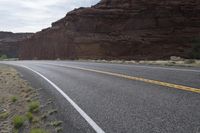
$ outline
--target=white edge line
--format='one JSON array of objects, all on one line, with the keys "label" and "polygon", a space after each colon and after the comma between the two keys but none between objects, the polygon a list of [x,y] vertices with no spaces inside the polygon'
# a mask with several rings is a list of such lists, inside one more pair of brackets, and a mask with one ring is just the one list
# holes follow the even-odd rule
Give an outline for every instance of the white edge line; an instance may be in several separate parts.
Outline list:
[{"label": "white edge line", "polygon": [[79,113],[89,124],[97,133],[105,133],[90,117],[73,101],[66,93],[65,93],[55,84],[47,78],[38,72],[30,68],[23,65],[20,65],[20,66],[32,71],[33,72],[40,76],[44,79],[56,89],[69,103],[70,101],[70,103]]}]

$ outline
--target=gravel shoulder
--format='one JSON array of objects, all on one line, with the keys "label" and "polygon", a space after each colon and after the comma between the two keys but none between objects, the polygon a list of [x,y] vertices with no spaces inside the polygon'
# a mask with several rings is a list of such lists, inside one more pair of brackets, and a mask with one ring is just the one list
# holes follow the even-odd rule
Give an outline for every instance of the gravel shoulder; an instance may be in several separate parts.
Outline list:
[{"label": "gravel shoulder", "polygon": [[62,121],[59,120],[57,116],[58,116],[56,107],[52,101],[52,99],[46,96],[45,95],[45,99],[41,92],[40,94],[41,88],[34,88],[26,81],[22,78],[23,76],[18,73],[14,68],[6,66],[7,65],[0,65],[0,133],[53,133],[62,132]]}]

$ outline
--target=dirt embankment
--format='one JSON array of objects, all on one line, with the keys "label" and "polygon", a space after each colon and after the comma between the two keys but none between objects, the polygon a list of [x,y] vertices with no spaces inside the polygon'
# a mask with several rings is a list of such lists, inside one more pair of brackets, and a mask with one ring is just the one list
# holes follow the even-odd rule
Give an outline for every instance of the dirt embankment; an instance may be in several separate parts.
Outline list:
[{"label": "dirt embankment", "polygon": [[57,114],[58,112],[55,107],[54,104],[51,99],[46,99],[46,101],[45,102],[43,98],[42,100],[42,95],[39,93],[41,89],[35,89],[31,87],[27,81],[23,80],[18,72],[14,69],[10,67],[2,65],[0,65],[0,133],[53,133],[62,132],[62,121],[57,120]]}]

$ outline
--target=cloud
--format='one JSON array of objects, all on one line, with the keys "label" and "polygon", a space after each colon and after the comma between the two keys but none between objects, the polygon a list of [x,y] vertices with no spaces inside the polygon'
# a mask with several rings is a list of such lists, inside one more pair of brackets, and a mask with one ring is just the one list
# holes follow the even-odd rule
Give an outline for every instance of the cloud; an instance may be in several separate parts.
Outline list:
[{"label": "cloud", "polygon": [[88,7],[97,3],[98,3],[99,0],[0,0],[0,31],[4,31],[23,32],[35,32],[50,26],[52,22],[56,21],[61,18],[65,16],[67,12],[79,7]]}]

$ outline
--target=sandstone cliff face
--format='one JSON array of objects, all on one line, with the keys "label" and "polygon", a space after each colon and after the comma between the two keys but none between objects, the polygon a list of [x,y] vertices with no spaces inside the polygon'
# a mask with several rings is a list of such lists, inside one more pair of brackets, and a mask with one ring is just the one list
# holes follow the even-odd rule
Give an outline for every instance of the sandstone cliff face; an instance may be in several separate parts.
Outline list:
[{"label": "sandstone cliff face", "polygon": [[80,8],[68,13],[64,18],[52,24],[52,27],[49,28],[37,33],[30,38],[23,41],[20,54],[21,59],[54,59],[59,58],[63,59],[70,58],[111,59],[166,59],[173,55],[174,56],[179,56],[187,58],[191,47],[191,40],[200,36],[200,0],[119,0],[102,0],[96,5],[90,8]]},{"label": "sandstone cliff face", "polygon": [[0,32],[0,56],[3,55],[7,55],[9,57],[14,58],[18,57],[19,45],[19,43],[15,43],[22,40],[25,39],[31,35],[33,34],[29,33],[20,33],[4,32]]}]

